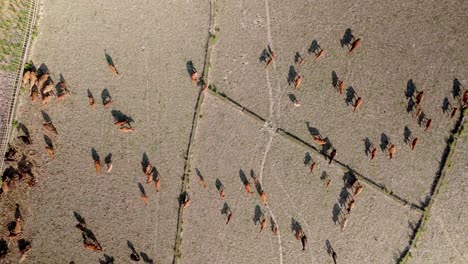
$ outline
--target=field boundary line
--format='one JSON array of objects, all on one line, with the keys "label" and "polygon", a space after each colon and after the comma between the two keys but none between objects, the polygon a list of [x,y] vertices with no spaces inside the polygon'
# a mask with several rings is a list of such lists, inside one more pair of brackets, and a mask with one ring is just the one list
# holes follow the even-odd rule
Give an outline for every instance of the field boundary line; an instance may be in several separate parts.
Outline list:
[{"label": "field boundary line", "polygon": [[[210,8],[209,29],[205,53],[202,76],[200,78],[200,82],[196,85],[199,89],[197,100],[194,111],[190,135],[185,158],[184,173],[182,177],[181,192],[181,198],[185,193],[189,193],[190,175],[192,170],[191,166],[194,144],[200,112],[203,104],[203,100],[210,80],[209,76],[211,67],[211,63],[212,51],[216,42],[216,19],[218,11],[218,0],[210,0]],[[181,252],[183,233],[183,224],[184,210],[181,205],[178,210],[177,228],[174,249],[174,253],[173,264],[180,264],[182,257],[182,252]]]}]

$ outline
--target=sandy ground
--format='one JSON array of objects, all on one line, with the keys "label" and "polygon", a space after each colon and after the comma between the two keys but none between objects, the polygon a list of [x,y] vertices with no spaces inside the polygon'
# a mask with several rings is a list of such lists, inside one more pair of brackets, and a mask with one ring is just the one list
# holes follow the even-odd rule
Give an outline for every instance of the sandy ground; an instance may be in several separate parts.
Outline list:
[{"label": "sandy ground", "polygon": [[[467,18],[468,4],[462,1],[450,1],[442,3],[435,1],[426,2],[423,9],[417,1],[394,3],[366,1],[344,3],[340,1],[320,1],[309,4],[305,1],[291,1],[287,4],[268,1],[221,1],[219,25],[220,31],[214,55],[212,84],[238,102],[279,126],[312,143],[309,130],[318,130],[322,136],[327,137],[338,151],[338,159],[412,203],[419,204],[425,201],[436,173],[449,131],[453,126],[453,120],[449,120],[441,107],[445,96],[453,103],[452,90],[454,77],[468,86],[466,51],[467,41],[464,37],[468,32],[464,24]],[[434,121],[428,134],[407,111],[408,100],[404,93],[411,78],[417,89],[426,92],[422,107],[425,114]],[[353,55],[347,55],[347,49],[341,47],[340,41],[348,27],[356,38],[362,38],[362,44]],[[267,74],[264,69],[265,64],[258,59],[269,42],[278,57]],[[390,161],[380,149],[382,134],[386,135],[397,148],[396,160]],[[346,103],[346,91],[351,85],[364,102],[356,113],[352,113],[352,106]],[[287,80],[291,65],[304,78],[297,92]],[[365,154],[364,140],[367,136],[378,150],[377,160],[369,162]],[[327,52],[319,61],[313,62],[314,56],[307,53],[314,39]],[[412,135],[419,138],[419,145],[413,153],[404,142],[405,125],[410,130]],[[344,93],[341,97],[332,84],[332,71],[346,84]],[[296,51],[305,59],[305,63],[298,69],[294,62]],[[303,105],[298,108],[293,107],[288,94],[293,94]]]},{"label": "sandy ground", "polygon": [[422,238],[422,242],[413,251],[414,258],[412,263],[464,263],[468,261],[468,254],[465,249],[468,247],[468,240],[466,236],[467,230],[466,223],[468,206],[465,201],[466,194],[468,191],[468,185],[466,179],[466,174],[468,167],[468,146],[467,142],[468,138],[466,132],[458,144],[460,144],[453,158],[453,166],[448,174],[442,187],[441,192],[434,204],[431,210],[431,218],[428,226]]},{"label": "sandy ground", "polygon": [[[121,3],[111,2],[77,1],[72,2],[44,1],[40,33],[33,50],[32,59],[36,64],[45,63],[55,81],[62,74],[70,87],[71,95],[63,102],[54,101],[47,106],[32,105],[27,97],[21,97],[19,120],[28,127],[43,164],[39,186],[30,193],[30,215],[26,218],[25,237],[33,240],[33,249],[28,258],[28,263],[95,263],[104,256],[83,249],[83,240],[80,231],[74,227],[78,223],[74,216],[74,211],[84,217],[90,229],[104,248],[104,253],[120,262],[127,262],[131,253],[126,241],[131,242],[138,252],[143,252],[156,263],[171,263],[173,259],[179,195],[185,161],[184,156],[188,144],[192,118],[198,90],[190,81],[186,66],[187,61],[192,60],[195,66],[202,69],[209,22],[209,3],[174,1],[169,4],[152,2],[141,3],[137,1]],[[48,115],[58,130],[58,136],[49,135],[56,149],[56,158],[52,161],[45,153],[41,109]],[[157,195],[154,184],[146,185],[141,163],[145,153],[161,175],[161,192]],[[123,134],[113,124],[112,111],[120,111],[134,120],[135,133]],[[105,158],[110,152],[114,166],[111,174],[95,175],[92,154],[93,147],[97,152],[103,165]],[[108,52],[122,76],[119,80],[107,68],[104,50]],[[101,94],[106,88],[114,101],[109,109],[103,109]],[[139,183],[143,184],[149,200],[147,208],[140,200]],[[91,91],[97,104],[93,111],[88,105],[87,88]]]},{"label": "sandy ground", "polygon": [[[351,213],[347,227],[342,233],[340,226],[343,215],[339,213],[339,208],[345,210],[345,196],[352,191],[344,186],[345,176],[341,169],[312,154],[312,160],[319,165],[311,175],[303,160],[308,150],[292,143],[283,137],[276,135],[270,140],[270,134],[261,124],[216,98],[210,95],[205,98],[201,121],[197,132],[194,162],[195,170],[190,180],[190,188],[191,196],[194,201],[185,214],[186,224],[183,243],[184,263],[229,263],[234,259],[239,263],[255,263],[265,261],[273,263],[331,263],[332,259],[327,253],[328,242],[335,250],[343,263],[394,263],[409,240],[412,228],[420,217],[420,213],[398,204],[384,195],[365,185],[362,195],[356,198],[356,207]],[[252,172],[259,180],[268,196],[268,207],[264,207],[257,193],[248,195],[243,186],[241,178],[242,173],[253,185]],[[304,253],[300,242],[295,239],[292,229],[296,220],[308,237],[309,245]],[[267,228],[258,236],[260,225],[256,218],[258,210],[268,221]],[[227,214],[221,214],[225,202],[233,212],[232,221],[226,226]],[[219,195],[216,184],[217,179],[224,185],[226,197],[222,200]],[[274,235],[271,228],[272,220],[278,224],[279,236]],[[199,183],[199,173],[207,184],[206,190]],[[324,187],[327,179],[333,180],[329,187]]]},{"label": "sandy ground", "polygon": [[[231,98],[267,120],[268,124],[258,122],[208,92],[203,103],[193,145],[189,191],[193,203],[184,211],[182,263],[333,263],[326,249],[331,245],[338,254],[339,263],[395,263],[407,245],[422,211],[402,205],[374,187],[363,183],[364,191],[356,200],[356,207],[350,214],[347,228],[342,233],[340,209],[345,211],[350,175],[334,164],[328,165],[323,157],[273,132],[278,126],[313,144],[311,132],[328,138],[338,153],[337,159],[409,202],[418,205],[425,202],[437,172],[446,141],[458,115],[452,120],[441,110],[444,97],[455,105],[453,83],[455,78],[468,87],[466,45],[468,5],[464,1],[387,3],[368,1],[354,2],[293,0],[287,3],[270,1],[219,1],[218,5],[216,41],[211,66],[210,83]],[[200,72],[203,66],[209,25],[210,3],[178,0],[167,3],[148,1],[113,2],[44,0],[39,35],[32,51],[32,59],[36,64],[45,63],[55,81],[63,75],[72,93],[64,102],[54,101],[46,106],[32,105],[26,95],[20,98],[18,120],[28,127],[34,144],[26,150],[36,154],[39,185],[29,191],[29,198],[20,204],[25,220],[24,238],[33,242],[27,263],[94,263],[105,258],[125,263],[129,261],[129,243],[150,263],[173,263],[178,206],[187,149],[198,90],[190,81],[186,66],[190,59]],[[464,220],[455,221],[464,205],[454,205],[463,193],[456,187],[465,185],[463,176],[456,182],[447,177],[445,194],[434,206],[431,222],[416,253],[416,261],[424,262],[428,259],[463,259],[455,253],[465,247],[466,240],[445,250],[435,238],[453,242],[464,230]],[[407,110],[408,100],[406,94],[409,80],[426,95],[421,105],[425,115],[434,122],[428,133]],[[81,215],[105,250],[99,254],[85,250],[74,212]],[[50,118],[59,131],[57,136],[49,135],[58,152],[54,161],[44,153],[44,116]],[[154,184],[146,185],[141,163],[146,157],[161,173],[162,191],[156,194]],[[243,174],[252,183],[251,173],[257,176],[268,196],[268,207],[262,205],[258,193],[247,194],[242,185]],[[123,135],[113,124],[112,110],[132,117],[136,132]],[[102,162],[111,153],[114,168],[111,174],[95,175],[92,153],[95,148]],[[339,42],[348,27],[363,44],[351,56]],[[466,175],[465,140],[460,140],[461,149],[451,173]],[[346,99],[350,85],[365,102],[355,113]],[[277,57],[267,72],[260,57],[269,43]],[[308,237],[309,244],[304,253],[292,230],[299,223]],[[396,158],[390,161],[381,147],[384,136],[397,146]],[[325,56],[315,63],[308,50],[314,39],[326,51]],[[302,84],[296,92],[286,79],[293,68],[304,78]],[[118,80],[107,68],[104,50],[112,57],[122,77]],[[405,142],[405,126],[420,142],[413,152]],[[332,84],[332,71],[345,83],[345,94],[340,96]],[[366,137],[379,151],[373,162],[365,154]],[[305,164],[307,152],[319,167],[310,175]],[[13,210],[17,196],[8,194],[1,207]],[[103,108],[101,96],[107,91],[114,101],[108,110]],[[146,208],[140,200],[139,183],[143,186],[150,202]],[[97,108],[93,110],[88,106],[87,89],[96,98]],[[298,51],[306,62],[298,69],[293,59]],[[233,217],[226,226],[225,203],[232,209]],[[262,216],[268,220],[267,228],[258,236]],[[303,104],[298,109],[291,104],[290,93]],[[221,182],[227,196],[221,201],[217,188]],[[279,237],[272,234],[271,219],[279,226]],[[199,174],[205,179],[207,189],[199,184]],[[11,263],[18,257],[12,245]],[[7,213],[0,215],[0,221],[13,217]],[[439,222],[449,222],[450,229],[440,227]],[[331,179],[330,187],[325,187],[326,179]]]}]

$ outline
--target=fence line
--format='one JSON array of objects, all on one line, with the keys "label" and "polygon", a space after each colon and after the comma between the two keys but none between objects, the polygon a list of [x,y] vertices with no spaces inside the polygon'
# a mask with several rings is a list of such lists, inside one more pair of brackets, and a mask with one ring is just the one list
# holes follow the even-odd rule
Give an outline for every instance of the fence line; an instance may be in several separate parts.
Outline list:
[{"label": "fence line", "polygon": [[18,60],[14,60],[13,64],[16,69],[16,74],[6,74],[6,76],[10,82],[6,86],[12,88],[11,97],[7,99],[10,103],[8,108],[6,120],[0,120],[1,122],[6,121],[4,127],[2,127],[1,143],[0,148],[0,152],[2,155],[0,163],[0,172],[3,172],[4,166],[4,155],[7,150],[8,145],[14,118],[16,110],[16,105],[20,88],[22,84],[22,79],[24,68],[30,49],[32,33],[36,22],[39,5],[38,0],[31,0],[30,2],[28,18],[24,32],[22,49],[21,56]]}]

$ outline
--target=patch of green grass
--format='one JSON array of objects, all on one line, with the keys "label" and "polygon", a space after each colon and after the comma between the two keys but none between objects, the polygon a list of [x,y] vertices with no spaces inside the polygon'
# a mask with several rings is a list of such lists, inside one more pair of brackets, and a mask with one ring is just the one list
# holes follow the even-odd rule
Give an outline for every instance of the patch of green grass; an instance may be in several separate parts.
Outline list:
[{"label": "patch of green grass", "polygon": [[213,45],[216,44],[217,40],[217,36],[215,35],[211,35],[210,38],[210,40]]},{"label": "patch of green grass", "polygon": [[21,87],[19,92],[19,96],[20,94],[21,96],[25,94],[26,90],[26,87],[22,86]]},{"label": "patch of green grass", "polygon": [[35,67],[33,62],[32,61],[31,59],[30,61],[26,62],[24,68],[25,71],[28,71],[34,69],[34,67]]},{"label": "patch of green grass", "polygon": [[19,123],[16,119],[14,120],[13,121],[12,126],[13,130],[17,130],[19,127]]}]

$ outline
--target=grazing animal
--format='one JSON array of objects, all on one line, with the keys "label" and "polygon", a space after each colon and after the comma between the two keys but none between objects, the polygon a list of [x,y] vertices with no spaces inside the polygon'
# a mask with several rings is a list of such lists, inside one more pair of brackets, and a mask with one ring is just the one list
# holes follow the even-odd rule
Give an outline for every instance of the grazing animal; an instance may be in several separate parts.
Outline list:
[{"label": "grazing animal", "polygon": [[37,89],[32,89],[31,91],[31,95],[30,95],[32,103],[33,102],[38,102],[40,101],[39,97],[39,93],[38,93]]},{"label": "grazing animal", "polygon": [[456,115],[458,108],[454,107],[456,108],[453,108],[451,114],[450,115],[450,119],[451,119]]},{"label": "grazing animal", "polygon": [[37,76],[36,72],[32,71],[30,74],[30,77],[29,82],[31,88],[34,84],[35,84],[37,80]]},{"label": "grazing animal", "polygon": [[333,161],[337,154],[337,150],[335,148],[331,153],[329,163],[330,165],[332,161]]},{"label": "grazing animal", "polygon": [[56,129],[54,125],[50,122],[45,122],[47,123],[43,123],[43,127],[47,130],[45,131],[52,133],[56,135],[58,134]]},{"label": "grazing animal", "polygon": [[42,74],[38,81],[38,87],[41,88],[45,82],[49,79],[49,75],[48,73],[44,73],[43,76]]},{"label": "grazing animal", "polygon": [[264,206],[267,206],[267,196],[265,192],[265,191],[262,190],[260,196],[262,203],[263,201]]},{"label": "grazing animal", "polygon": [[157,192],[161,191],[160,190],[160,179],[158,176],[157,179],[155,181],[155,187]]},{"label": "grazing animal", "polygon": [[29,84],[30,79],[31,77],[31,73],[30,71],[26,71],[23,76],[22,83],[23,81],[23,85]]},{"label": "grazing animal", "polygon": [[191,78],[192,82],[196,83],[197,81],[198,83],[198,75],[196,71],[194,69],[191,75]]},{"label": "grazing animal", "polygon": [[55,151],[54,151],[53,147],[47,146],[45,147],[46,153],[52,158],[50,159],[54,159],[55,155]]},{"label": "grazing animal", "polygon": [[145,175],[147,175],[152,172],[153,168],[151,164],[149,162],[148,165],[146,167],[145,171]]},{"label": "grazing animal", "polygon": [[316,61],[325,55],[325,50],[321,49],[316,55],[315,61]]},{"label": "grazing animal", "polygon": [[428,131],[432,123],[432,119],[428,119],[426,123],[425,130],[426,131]]},{"label": "grazing animal", "polygon": [[420,92],[416,95],[416,104],[419,105],[422,101],[424,97],[424,92],[422,91]]},{"label": "grazing animal", "polygon": [[352,199],[351,200],[348,204],[348,210],[347,208],[348,213],[348,215],[355,206],[355,201],[356,200]]},{"label": "grazing animal", "polygon": [[102,250],[102,248],[98,245],[92,244],[94,243],[84,242],[84,248],[90,250],[94,252],[101,252]]},{"label": "grazing animal", "polygon": [[121,77],[119,72],[117,71],[116,67],[112,64],[108,64],[108,66],[112,73],[114,74],[119,78]]},{"label": "grazing animal", "polygon": [[463,94],[463,100],[462,100],[465,107],[468,106],[468,90],[466,90]]},{"label": "grazing animal", "polygon": [[220,197],[222,200],[226,197],[225,196],[224,188],[221,188],[220,191]]},{"label": "grazing animal", "polygon": [[343,95],[344,83],[343,81],[339,81],[338,85],[338,89],[341,96],[342,93]]},{"label": "grazing animal", "polygon": [[362,185],[358,185],[355,190],[354,194],[354,198],[355,197],[361,193],[363,189],[363,186]]},{"label": "grazing animal", "polygon": [[143,202],[146,207],[148,204],[148,199],[146,194],[142,193],[140,197],[140,198]]},{"label": "grazing animal", "polygon": [[248,194],[252,194],[255,192],[251,191],[251,186],[250,182],[247,181],[244,185],[245,189]]},{"label": "grazing animal", "polygon": [[89,104],[93,110],[94,109],[95,109],[96,106],[94,98],[91,96],[88,98]]},{"label": "grazing animal", "polygon": [[300,85],[302,81],[302,76],[297,75],[299,76],[297,78],[294,82],[294,89],[297,90],[297,89]]},{"label": "grazing animal", "polygon": [[232,217],[232,212],[229,212],[229,214],[227,218],[226,225],[229,223]]},{"label": "grazing animal", "polygon": [[310,172],[308,173],[312,173],[315,168],[317,167],[317,163],[316,162],[312,162],[310,166]]},{"label": "grazing animal", "polygon": [[135,131],[135,129],[130,127],[124,126],[123,126],[119,128],[120,131],[125,132],[131,132]]},{"label": "grazing animal", "polygon": [[360,46],[361,40],[359,37],[357,40],[356,38],[356,40],[352,42],[350,50],[349,49],[348,54],[351,54],[356,48]]},{"label": "grazing animal", "polygon": [[330,180],[332,179],[327,179],[325,183],[325,187],[329,187],[332,181]]},{"label": "grazing animal", "polygon": [[112,162],[108,162],[107,164],[106,162],[107,168],[107,173],[110,173],[111,172],[113,167],[113,163]]},{"label": "grazing animal", "polygon": [[415,117],[417,119],[420,117],[423,111],[422,108],[418,108],[418,110]]},{"label": "grazing animal", "polygon": [[355,102],[353,112],[357,110],[362,103],[362,98],[360,97],[359,96]]},{"label": "grazing animal", "polygon": [[99,160],[95,160],[94,163],[95,169],[98,174],[101,174],[101,164]]},{"label": "grazing animal", "polygon": [[371,152],[371,156],[370,160],[373,160],[375,157],[377,152],[377,148],[373,148]]},{"label": "grazing animal", "polygon": [[259,234],[265,229],[266,225],[267,222],[265,221],[267,221],[265,217],[261,222],[261,224]]},{"label": "grazing animal", "polygon": [[298,227],[295,231],[295,237],[297,240],[301,239],[301,238],[303,234],[302,228],[300,227]]},{"label": "grazing animal", "polygon": [[341,231],[344,231],[347,225],[348,221],[348,217],[346,215],[342,221],[341,226]]},{"label": "grazing animal", "polygon": [[200,178],[199,181],[200,185],[204,188],[205,188],[206,190],[207,186],[205,182],[204,179]]},{"label": "grazing animal", "polygon": [[323,139],[316,135],[313,136],[315,142],[319,145],[324,145],[328,142],[324,139]]},{"label": "grazing animal", "polygon": [[307,246],[308,241],[307,240],[307,236],[304,234],[301,238],[302,248],[303,246],[303,250],[304,252]]},{"label": "grazing animal", "polygon": [[392,159],[393,159],[394,156],[396,151],[396,148],[394,144],[392,144],[388,150],[389,152],[389,158]]},{"label": "grazing animal", "polygon": [[147,173],[147,178],[146,183],[149,184],[153,181],[153,173],[152,172],[148,174]]},{"label": "grazing animal", "polygon": [[265,69],[268,69],[269,65],[273,62],[273,58],[269,58],[269,59],[266,64]]},{"label": "grazing animal", "polygon": [[186,197],[186,199],[182,204],[182,208],[184,209],[190,205],[190,201],[191,202],[189,197]]},{"label": "grazing animal", "polygon": [[304,61],[305,62],[303,58],[300,58],[299,63],[298,61],[298,66],[299,68],[302,64],[303,66]]},{"label": "grazing animal", "polygon": [[105,102],[104,103],[104,108],[107,108],[105,109],[109,108],[109,107],[113,101],[111,98],[107,98]]},{"label": "grazing animal", "polygon": [[414,150],[416,145],[418,142],[418,138],[414,138],[411,144],[411,149]]},{"label": "grazing animal", "polygon": [[19,263],[23,262],[26,258],[28,253],[31,249],[32,248],[31,244],[28,244],[24,249],[19,252],[20,254]]}]

